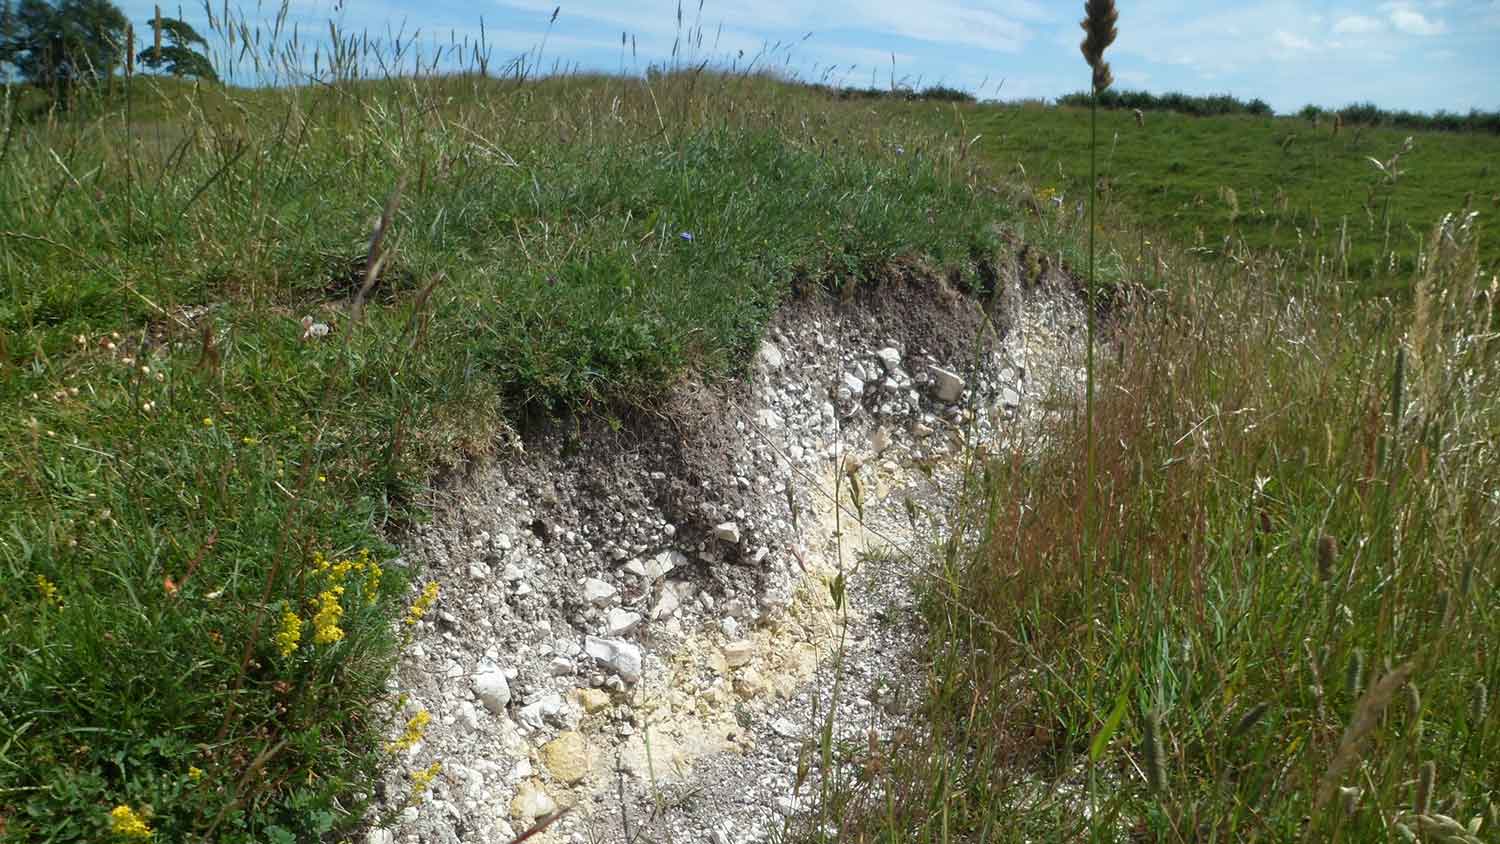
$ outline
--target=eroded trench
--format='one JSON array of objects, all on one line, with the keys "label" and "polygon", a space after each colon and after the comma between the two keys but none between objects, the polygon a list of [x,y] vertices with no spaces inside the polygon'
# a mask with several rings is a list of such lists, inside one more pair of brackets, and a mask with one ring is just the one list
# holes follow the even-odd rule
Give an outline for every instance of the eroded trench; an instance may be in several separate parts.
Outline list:
[{"label": "eroded trench", "polygon": [[[932,546],[943,538],[971,448],[1027,448],[1044,436],[1056,403],[1080,389],[1084,316],[1067,277],[1055,273],[1028,287],[1002,277],[1002,295],[978,301],[919,271],[905,269],[842,300],[814,294],[793,297],[774,315],[747,379],[717,384],[682,383],[659,412],[621,427],[560,421],[515,442],[513,451],[438,491],[432,520],[403,539],[404,557],[441,586],[439,602],[420,624],[393,680],[410,716],[426,709],[430,725],[386,781],[380,797],[396,822],[369,832],[369,842],[507,842],[552,819],[537,842],[711,841],[719,843],[763,841],[803,807],[795,779],[799,750],[831,712],[840,737],[876,743],[902,725],[922,684],[923,626],[914,604],[920,579],[932,570]],[[437,775],[414,799],[411,775],[437,762]]]}]

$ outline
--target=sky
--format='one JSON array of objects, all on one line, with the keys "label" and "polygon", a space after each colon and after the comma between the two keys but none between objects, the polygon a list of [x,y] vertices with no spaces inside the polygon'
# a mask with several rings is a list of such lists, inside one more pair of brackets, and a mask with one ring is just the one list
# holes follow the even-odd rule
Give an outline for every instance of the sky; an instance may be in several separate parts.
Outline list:
[{"label": "sky", "polygon": [[[453,0],[287,0],[287,27],[295,23],[303,44],[326,40],[330,18],[344,32],[363,32],[389,43],[392,32],[413,36],[429,61],[439,46],[478,40],[482,24],[492,69],[522,54],[545,71],[556,66],[641,74],[650,64],[670,64],[675,41],[681,62],[709,60],[721,66],[775,66],[804,80],[853,85],[949,85],[989,99],[1052,98],[1087,87],[1090,76],[1078,50],[1083,3],[1054,0],[705,0],[682,7],[680,24],[675,0]],[[1107,53],[1118,88],[1261,98],[1283,114],[1311,104],[1330,108],[1368,100],[1388,109],[1500,111],[1500,0],[1120,0],[1119,38]],[[273,18],[280,2],[229,0],[253,24]],[[129,0],[119,4],[138,26],[152,17],[152,2]],[[181,7],[181,17],[201,28],[207,22],[202,0]],[[168,16],[180,7],[163,3]]]}]

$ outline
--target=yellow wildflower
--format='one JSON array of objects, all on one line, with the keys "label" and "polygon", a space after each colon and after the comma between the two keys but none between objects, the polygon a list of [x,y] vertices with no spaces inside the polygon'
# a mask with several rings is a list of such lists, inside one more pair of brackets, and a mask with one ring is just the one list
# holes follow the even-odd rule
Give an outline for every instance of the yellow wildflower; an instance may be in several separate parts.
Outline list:
[{"label": "yellow wildflower", "polygon": [[403,751],[410,748],[423,738],[426,727],[430,721],[431,716],[427,709],[422,709],[409,720],[401,737],[395,741],[388,744],[388,751],[393,752]]},{"label": "yellow wildflower", "polygon": [[202,422],[203,426],[208,427],[213,427],[215,423],[211,417],[203,417]]},{"label": "yellow wildflower", "polygon": [[36,584],[44,605],[60,607],[61,601],[57,594],[58,591],[56,585],[43,575],[37,575],[36,580]]},{"label": "yellow wildflower", "polygon": [[343,611],[339,600],[344,591],[344,586],[335,586],[320,593],[316,601],[317,609],[313,619],[313,624],[315,629],[314,640],[317,644],[330,644],[341,640],[345,633],[339,626]]},{"label": "yellow wildflower", "polygon": [[203,770],[195,766],[190,766],[187,773],[189,780],[195,783],[201,780],[204,775]]},{"label": "yellow wildflower", "polygon": [[110,812],[110,822],[111,830],[117,835],[128,838],[148,838],[152,837],[152,832],[142,816],[129,806],[119,805]]},{"label": "yellow wildflower", "polygon": [[281,656],[286,657],[296,650],[300,642],[302,621],[298,615],[288,610],[283,613],[279,626],[274,636],[274,641]]},{"label": "yellow wildflower", "polygon": [[405,619],[405,625],[410,626],[415,625],[425,614],[437,597],[439,589],[438,583],[434,581],[427,584],[422,593],[409,609]]},{"label": "yellow wildflower", "polygon": [[429,787],[441,769],[441,763],[434,762],[424,770],[415,771],[411,774],[412,782],[412,789],[411,796],[413,800],[418,800]]},{"label": "yellow wildflower", "polygon": [[379,587],[383,571],[378,564],[371,562],[365,572],[364,592],[367,605],[373,605],[378,597]]}]

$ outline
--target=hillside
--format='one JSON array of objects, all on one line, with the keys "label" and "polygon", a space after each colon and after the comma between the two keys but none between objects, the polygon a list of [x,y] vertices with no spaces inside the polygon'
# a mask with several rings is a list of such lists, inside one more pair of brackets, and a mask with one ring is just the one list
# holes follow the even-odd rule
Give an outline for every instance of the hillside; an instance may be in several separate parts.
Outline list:
[{"label": "hillside", "polygon": [[[1495,240],[1485,231],[1496,137],[1446,134],[1405,134],[1275,119],[1101,113],[1100,291],[1092,292],[1078,174],[1085,172],[1087,111],[848,100],[770,76],[691,70],[642,77],[357,79],[274,89],[212,89],[144,80],[68,111],[15,119],[0,173],[0,633],[0,840],[67,842],[150,835],[172,841],[389,840],[412,825],[460,841],[473,817],[518,834],[573,804],[567,833],[630,838],[607,799],[569,804],[560,797],[608,761],[576,768],[573,712],[609,718],[617,748],[633,748],[655,688],[674,722],[703,711],[774,749],[778,834],[790,840],[1199,839],[1480,840],[1494,831],[1500,721],[1488,699],[1496,684],[1497,408]],[[630,806],[661,826],[717,813],[665,788],[646,728]],[[769,665],[796,677],[782,701],[810,701],[796,730],[757,720]],[[489,740],[517,759],[443,767],[481,707]],[[868,562],[916,653],[885,659],[880,605],[864,592]],[[841,703],[879,714],[871,733],[841,720]]]}]

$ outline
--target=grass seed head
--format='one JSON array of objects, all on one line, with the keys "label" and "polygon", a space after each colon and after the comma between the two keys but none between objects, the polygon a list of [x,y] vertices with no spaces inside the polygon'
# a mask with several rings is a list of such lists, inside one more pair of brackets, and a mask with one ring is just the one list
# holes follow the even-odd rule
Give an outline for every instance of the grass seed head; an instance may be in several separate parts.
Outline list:
[{"label": "grass seed head", "polygon": [[1357,698],[1362,690],[1364,667],[1364,652],[1360,649],[1356,648],[1350,655],[1346,668],[1345,679],[1345,692],[1351,698]]},{"label": "grass seed head", "polygon": [[1236,723],[1231,731],[1231,736],[1237,738],[1245,734],[1259,722],[1270,708],[1270,702],[1262,701],[1246,712]]},{"label": "grass seed head", "polygon": [[1423,728],[1422,719],[1422,701],[1419,689],[1416,683],[1412,682],[1406,686],[1408,709],[1408,719],[1410,732],[1415,741],[1420,741]]},{"label": "grass seed head", "polygon": [[1118,13],[1113,0],[1085,0],[1085,18],[1079,23],[1087,35],[1080,45],[1083,56],[1093,70],[1093,90],[1096,94],[1108,88],[1113,81],[1109,65],[1103,58],[1105,49],[1113,43],[1118,33],[1117,27]]},{"label": "grass seed head", "polygon": [[1413,812],[1417,814],[1430,814],[1432,793],[1435,781],[1436,769],[1435,762],[1429,760],[1421,767],[1413,804]]},{"label": "grass seed head", "polygon": [[1153,710],[1146,715],[1144,729],[1144,753],[1148,783],[1155,794],[1162,794],[1165,789],[1165,761],[1159,712]]},{"label": "grass seed head", "polygon": [[1334,564],[1338,556],[1339,548],[1337,539],[1330,535],[1325,534],[1319,537],[1317,544],[1317,553],[1318,575],[1320,580],[1326,583],[1330,580]]},{"label": "grass seed head", "polygon": [[1339,800],[1343,813],[1347,816],[1352,817],[1357,811],[1362,791],[1359,787],[1339,787]]}]

